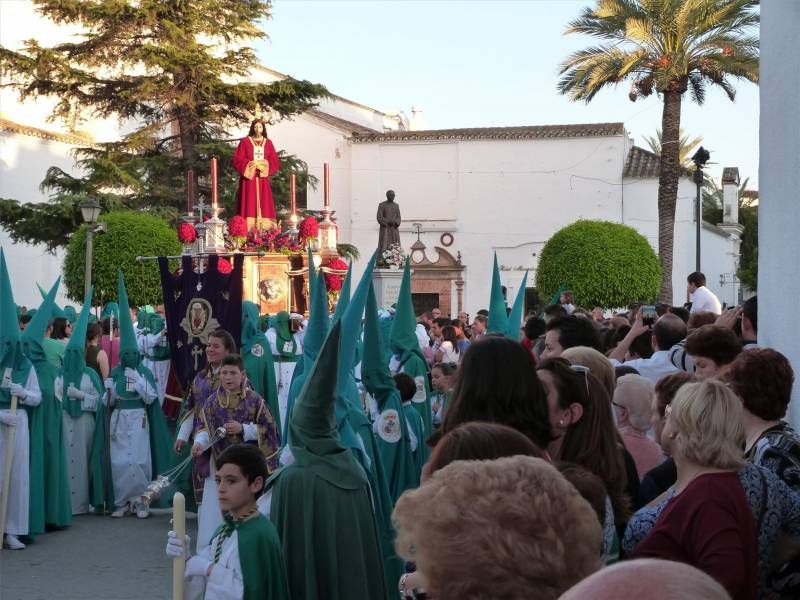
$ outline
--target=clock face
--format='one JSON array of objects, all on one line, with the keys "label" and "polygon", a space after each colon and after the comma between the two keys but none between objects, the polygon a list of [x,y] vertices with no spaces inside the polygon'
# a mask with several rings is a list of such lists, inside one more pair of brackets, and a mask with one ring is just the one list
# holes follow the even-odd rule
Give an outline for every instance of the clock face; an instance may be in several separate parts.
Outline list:
[{"label": "clock face", "polygon": [[423,251],[419,250],[414,250],[411,255],[413,262],[418,263],[422,262],[424,260],[425,256]]}]

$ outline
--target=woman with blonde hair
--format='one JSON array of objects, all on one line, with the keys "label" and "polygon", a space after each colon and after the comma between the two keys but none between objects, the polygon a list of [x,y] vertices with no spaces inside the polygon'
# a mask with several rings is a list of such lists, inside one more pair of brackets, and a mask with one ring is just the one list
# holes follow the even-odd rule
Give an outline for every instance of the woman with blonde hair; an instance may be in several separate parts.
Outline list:
[{"label": "woman with blonde hair", "polygon": [[608,358],[600,352],[593,348],[586,346],[575,346],[564,350],[560,356],[565,359],[572,365],[581,365],[587,367],[592,374],[602,383],[608,394],[609,398],[613,397],[616,383],[616,379],[614,367]]},{"label": "woman with blonde hair", "polygon": [[493,460],[455,461],[435,472],[417,489],[408,491],[398,500],[392,517],[397,531],[396,547],[400,555],[415,562],[428,594],[437,600],[492,598],[496,600],[554,600],[573,585],[600,568],[602,540],[600,525],[592,507],[558,471],[544,460],[527,455]]},{"label": "woman with blonde hair", "polygon": [[661,436],[670,440],[670,447],[677,471],[677,482],[654,505],[638,512],[630,522],[623,544],[624,549],[632,548],[631,556],[659,558],[688,563],[711,575],[726,588],[734,600],[750,599],[765,596],[775,541],[782,532],[796,536],[800,530],[800,497],[773,473],[754,465],[746,465],[743,455],[744,433],[741,401],[731,389],[718,380],[711,379],[683,385],[666,411],[667,419]]}]

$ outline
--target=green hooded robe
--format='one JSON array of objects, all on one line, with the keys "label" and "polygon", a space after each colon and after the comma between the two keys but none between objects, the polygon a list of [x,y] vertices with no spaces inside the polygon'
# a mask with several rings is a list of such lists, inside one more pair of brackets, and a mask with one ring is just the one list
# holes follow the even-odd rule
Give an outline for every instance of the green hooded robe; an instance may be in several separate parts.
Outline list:
[{"label": "green hooded robe", "polygon": [[248,380],[253,390],[263,398],[272,415],[279,432],[281,431],[281,426],[273,358],[269,346],[264,335],[259,329],[258,324],[260,315],[256,304],[245,300],[242,304],[242,321],[240,347]]},{"label": "green hooded robe", "polygon": [[[31,371],[34,367],[23,351],[18,321],[12,309],[15,305],[10,280],[3,250],[0,247],[0,377],[9,367],[12,371],[11,382],[26,385]],[[43,414],[38,405],[34,407],[22,404],[28,418],[29,436],[29,511],[28,540],[32,540],[33,536],[45,533],[44,483],[44,437]],[[7,389],[0,387],[0,408],[9,409],[11,401],[11,396]]]},{"label": "green hooded robe", "polygon": [[[44,345],[44,335],[49,321],[53,314],[54,301],[60,282],[60,276],[46,296],[35,315],[21,335],[23,350],[33,365],[36,371],[43,399],[37,408],[42,427],[41,440],[37,439],[36,443],[42,443],[41,453],[44,482],[44,518],[46,527],[62,528],[72,524],[72,509],[69,485],[69,477],[63,431],[63,417],[61,404],[55,396],[54,382],[58,370],[46,356]],[[64,346],[59,341],[51,340],[58,345]]]},{"label": "green hooded robe", "polygon": [[432,433],[432,416],[427,362],[419,345],[419,341],[416,335],[416,318],[414,313],[411,288],[410,262],[407,258],[405,267],[390,336],[389,344],[393,353],[399,360],[399,371],[407,374],[414,379],[418,391],[412,399],[412,404],[421,416],[423,425],[423,438],[418,441],[423,445]]},{"label": "green hooded robe", "polygon": [[266,486],[272,493],[270,517],[281,539],[292,600],[376,600],[386,597],[382,555],[367,476],[350,451],[340,443],[335,408],[335,397],[341,324],[337,322],[333,327],[308,374],[308,378],[295,404],[290,425],[290,441],[294,462],[273,474]]},{"label": "green hooded robe", "polygon": [[[140,401],[140,396],[135,392],[126,390],[125,368],[133,368],[146,379],[149,386],[156,390],[155,381],[151,371],[142,365],[131,318],[123,274],[120,269],[118,276],[120,346],[120,363],[111,371],[110,376],[119,398],[116,402],[124,401],[131,402]],[[109,478],[113,478],[110,467],[109,447],[107,441],[109,420],[106,416],[115,408],[100,404],[97,411],[95,433],[92,448],[91,474],[92,488],[89,501],[96,507],[104,506],[106,510],[113,510],[115,506],[113,486]],[[153,478],[165,472],[171,467],[171,458],[170,437],[163,412],[157,400],[144,406],[149,425],[150,446]],[[161,498],[151,506],[160,507],[169,506],[169,498]]]}]

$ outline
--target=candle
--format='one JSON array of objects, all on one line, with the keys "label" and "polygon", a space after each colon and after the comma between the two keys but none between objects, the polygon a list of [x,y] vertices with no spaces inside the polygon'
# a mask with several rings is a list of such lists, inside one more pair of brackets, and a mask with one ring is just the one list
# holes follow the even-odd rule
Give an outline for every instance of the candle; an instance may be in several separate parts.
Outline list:
[{"label": "candle", "polygon": [[[212,209],[217,209],[217,158],[212,156],[211,163],[211,185],[212,189],[211,193],[212,199]],[[216,218],[216,215],[213,216]]]},{"label": "candle", "polygon": [[291,215],[295,215],[296,211],[296,176],[293,172],[290,177],[290,201]]},{"label": "candle", "polygon": [[323,179],[324,207],[326,210],[329,208],[330,202],[330,168],[329,163],[325,162],[323,170]]},{"label": "candle", "polygon": [[187,185],[188,207],[187,214],[193,214],[194,196],[194,176],[193,169],[190,168],[187,172]]},{"label": "candle", "polygon": [[[182,493],[176,492],[173,497],[173,530],[175,531],[177,538],[183,542],[185,541],[185,498]],[[185,561],[185,557],[175,557],[173,560],[173,600],[184,600],[184,581]]]}]

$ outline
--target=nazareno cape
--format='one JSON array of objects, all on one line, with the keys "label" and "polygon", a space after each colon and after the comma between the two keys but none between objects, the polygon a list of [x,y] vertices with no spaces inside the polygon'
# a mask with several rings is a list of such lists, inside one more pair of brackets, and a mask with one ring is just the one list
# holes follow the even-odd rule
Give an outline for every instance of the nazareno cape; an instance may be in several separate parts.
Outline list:
[{"label": "nazareno cape", "polygon": [[[55,396],[54,382],[58,369],[47,358],[44,348],[44,337],[49,321],[62,311],[55,308],[55,298],[60,282],[60,276],[48,293],[31,321],[21,335],[23,351],[36,370],[42,397],[41,403],[32,412],[38,412],[31,420],[31,509],[34,504],[33,493],[39,494],[37,487],[43,476],[44,522],[47,527],[63,528],[72,524],[72,511],[66,453],[63,434],[63,414],[61,404]],[[31,518],[30,529],[31,535],[43,532],[41,518],[37,510],[35,521]],[[34,444],[42,445],[34,452]],[[42,472],[35,472],[36,468],[41,468]],[[40,479],[34,484],[33,477]],[[32,509],[29,514],[34,517]]]},{"label": "nazareno cape", "polygon": [[399,358],[400,370],[413,378],[417,386],[417,392],[412,400],[412,404],[422,417],[424,437],[419,443],[425,443],[432,433],[432,416],[427,362],[419,345],[419,341],[416,335],[416,318],[414,313],[411,289],[410,260],[407,258],[390,335],[389,342],[392,352]]},{"label": "nazareno cape", "polygon": [[[149,386],[156,387],[152,372],[141,364],[141,357],[136,340],[122,270],[118,274],[120,348],[120,363],[109,373],[118,395],[121,399],[139,399],[138,393],[126,391],[125,368],[133,368],[146,379]],[[114,406],[105,406],[101,401],[98,405],[91,457],[91,486],[90,501],[93,506],[112,510],[115,506],[109,453],[108,434],[109,416]],[[145,406],[146,415],[149,423],[150,445],[153,478],[165,472],[171,467],[170,438],[165,418],[159,402],[155,401]],[[163,497],[153,502],[152,507],[164,507],[169,505],[168,498]]]},{"label": "nazareno cape", "polygon": [[269,346],[264,335],[259,329],[258,324],[260,316],[258,307],[254,302],[242,301],[242,321],[240,346],[246,373],[250,385],[255,392],[262,397],[273,418],[279,433],[282,431],[280,417],[273,358]]},{"label": "nazareno cape", "polygon": [[350,451],[340,443],[334,405],[341,323],[336,322],[321,349],[295,405],[290,424],[290,443],[295,462],[277,471],[266,484],[272,495],[270,517],[281,539],[292,600],[346,600],[387,598],[380,545],[366,473]]}]

